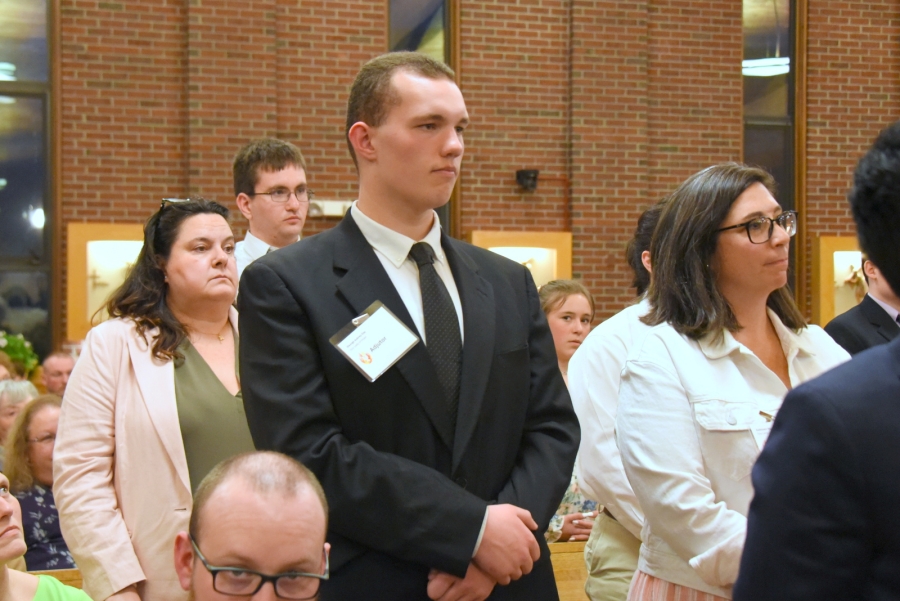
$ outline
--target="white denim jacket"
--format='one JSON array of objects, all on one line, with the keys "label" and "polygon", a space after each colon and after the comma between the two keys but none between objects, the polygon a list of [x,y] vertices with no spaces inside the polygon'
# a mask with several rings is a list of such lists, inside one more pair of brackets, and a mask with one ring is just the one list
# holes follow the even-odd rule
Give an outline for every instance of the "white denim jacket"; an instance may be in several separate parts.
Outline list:
[{"label": "white denim jacket", "polygon": [[[746,529],[746,517],[752,495],[751,470],[771,427],[771,422],[788,390],[774,372],[728,332],[716,342],[711,335],[698,342],[681,335],[667,323],[654,327],[629,355],[622,373],[617,420],[617,440],[626,473],[645,515],[639,570],[664,580],[728,598],[737,576]],[[796,334],[784,326],[771,310],[768,314],[782,343],[793,387],[849,359],[849,355],[818,326],[810,326]]]}]

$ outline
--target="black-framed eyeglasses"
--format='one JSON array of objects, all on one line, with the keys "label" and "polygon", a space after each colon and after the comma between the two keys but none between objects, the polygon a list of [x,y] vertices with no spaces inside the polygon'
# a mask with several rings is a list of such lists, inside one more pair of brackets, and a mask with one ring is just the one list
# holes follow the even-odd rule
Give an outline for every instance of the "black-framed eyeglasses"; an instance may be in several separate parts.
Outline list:
[{"label": "black-framed eyeglasses", "polygon": [[732,229],[745,228],[750,242],[756,244],[761,244],[769,241],[774,231],[774,225],[777,224],[791,237],[797,233],[797,211],[790,210],[785,212],[774,218],[760,216],[746,222],[718,229],[716,232],[720,232]]},{"label": "black-framed eyeglasses", "polygon": [[301,186],[292,191],[286,188],[280,188],[267,192],[253,192],[248,196],[266,195],[270,197],[273,202],[282,204],[288,202],[292,193],[300,203],[308,202],[316,195],[312,190],[304,186]]},{"label": "black-framed eyeglasses", "polygon": [[276,594],[279,598],[297,600],[307,600],[317,598],[321,581],[329,579],[329,561],[327,552],[323,547],[323,556],[325,560],[325,566],[323,574],[317,574],[301,572],[289,572],[271,575],[243,568],[231,567],[220,567],[210,565],[199,549],[192,535],[190,538],[193,549],[204,566],[210,573],[213,579],[213,589],[222,594],[232,596],[251,596],[257,593],[266,582],[272,582]]}]

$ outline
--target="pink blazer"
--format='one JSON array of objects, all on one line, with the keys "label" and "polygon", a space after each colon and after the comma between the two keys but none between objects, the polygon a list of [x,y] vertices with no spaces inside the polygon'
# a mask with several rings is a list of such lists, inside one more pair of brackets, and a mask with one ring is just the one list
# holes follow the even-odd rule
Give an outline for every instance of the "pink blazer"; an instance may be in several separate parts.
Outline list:
[{"label": "pink blazer", "polygon": [[[174,568],[174,535],[187,529],[193,499],[175,399],[173,362],[156,360],[130,320],[113,319],[91,329],[65,392],[54,453],[54,493],[64,537],[83,576],[85,590],[95,601],[100,601],[136,582],[142,601],[186,601],[187,593],[180,588]],[[231,323],[237,324],[237,312],[231,309]]]}]

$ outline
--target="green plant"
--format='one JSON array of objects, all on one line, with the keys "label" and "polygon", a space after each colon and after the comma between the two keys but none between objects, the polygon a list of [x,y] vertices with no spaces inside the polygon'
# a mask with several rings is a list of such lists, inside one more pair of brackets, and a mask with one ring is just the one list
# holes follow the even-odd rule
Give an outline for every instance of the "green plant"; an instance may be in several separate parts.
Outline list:
[{"label": "green plant", "polygon": [[24,338],[23,334],[12,334],[0,329],[0,351],[4,352],[14,362],[20,363],[25,367],[26,373],[26,377],[30,375],[37,366],[39,362],[39,358],[32,348],[32,344]]}]

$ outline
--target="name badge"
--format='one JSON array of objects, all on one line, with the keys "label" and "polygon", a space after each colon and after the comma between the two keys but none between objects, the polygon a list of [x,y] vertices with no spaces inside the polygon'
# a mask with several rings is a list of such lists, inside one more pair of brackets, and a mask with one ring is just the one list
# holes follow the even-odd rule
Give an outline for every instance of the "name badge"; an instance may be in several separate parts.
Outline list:
[{"label": "name badge", "polygon": [[329,340],[370,382],[374,382],[419,342],[419,338],[380,301],[376,301],[366,309],[364,313],[355,318],[334,335]]}]

